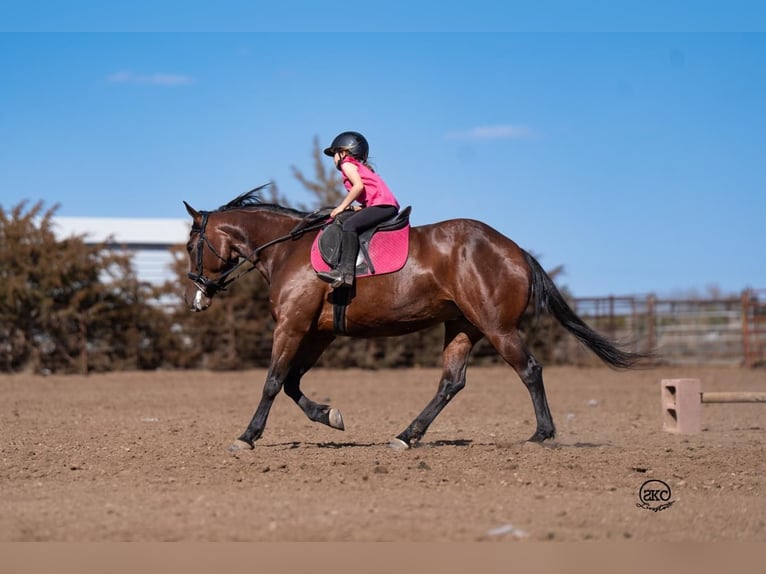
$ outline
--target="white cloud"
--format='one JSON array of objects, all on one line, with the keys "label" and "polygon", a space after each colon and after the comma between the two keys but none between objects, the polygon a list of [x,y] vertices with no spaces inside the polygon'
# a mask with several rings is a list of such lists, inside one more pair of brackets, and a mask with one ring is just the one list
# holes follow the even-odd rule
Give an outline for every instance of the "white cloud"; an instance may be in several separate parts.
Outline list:
[{"label": "white cloud", "polygon": [[446,139],[459,140],[484,140],[507,139],[530,139],[536,137],[535,132],[530,129],[523,126],[506,125],[482,126],[476,127],[466,131],[454,131],[446,134]]},{"label": "white cloud", "polygon": [[108,83],[117,84],[130,84],[135,85],[137,84],[163,86],[171,86],[188,85],[194,83],[194,79],[190,76],[179,74],[171,74],[157,73],[146,75],[138,74],[128,71],[121,71],[110,75],[106,78]]}]

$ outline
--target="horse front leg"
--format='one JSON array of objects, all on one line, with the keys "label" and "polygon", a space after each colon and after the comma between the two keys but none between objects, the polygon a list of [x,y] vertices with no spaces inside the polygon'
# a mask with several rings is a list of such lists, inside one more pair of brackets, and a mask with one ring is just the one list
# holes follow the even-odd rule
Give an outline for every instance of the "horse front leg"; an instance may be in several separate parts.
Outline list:
[{"label": "horse front leg", "polygon": [[471,350],[478,341],[482,339],[483,335],[476,327],[464,320],[449,322],[445,324],[445,341],[443,353],[443,369],[437,393],[424,409],[412,422],[407,428],[389,443],[392,448],[401,449],[407,449],[419,442],[437,416],[465,385],[467,365]]},{"label": "horse front leg", "polygon": [[255,441],[261,438],[263,433],[270,410],[276,397],[282,388],[284,382],[284,378],[279,368],[272,365],[269,370],[263,390],[261,399],[255,412],[245,432],[230,446],[229,450],[233,452],[245,449],[253,449]]},{"label": "horse front leg", "polygon": [[293,362],[300,348],[305,334],[290,332],[278,325],[274,333],[271,363],[264,386],[260,402],[246,430],[229,449],[232,452],[245,449],[253,449],[255,441],[261,438],[266,425],[268,416],[274,401],[286,381],[294,371]]},{"label": "horse front leg", "polygon": [[307,370],[300,369],[289,375],[284,385],[285,392],[302,410],[309,420],[320,423],[339,430],[345,430],[342,415],[338,409],[325,404],[316,403],[304,395],[300,387],[300,380],[302,376]]},{"label": "horse front leg", "polygon": [[323,424],[338,430],[345,430],[342,416],[339,410],[328,405],[316,403],[304,395],[300,387],[301,378],[316,362],[324,351],[336,337],[334,335],[317,333],[304,341],[299,356],[296,357],[284,384],[285,393],[296,403],[310,420]]}]

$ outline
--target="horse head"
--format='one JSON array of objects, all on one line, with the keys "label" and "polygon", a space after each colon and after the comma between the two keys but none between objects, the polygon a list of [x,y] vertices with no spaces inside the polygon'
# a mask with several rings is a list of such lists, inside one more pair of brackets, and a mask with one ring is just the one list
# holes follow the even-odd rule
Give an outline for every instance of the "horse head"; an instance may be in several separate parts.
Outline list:
[{"label": "horse head", "polygon": [[184,205],[193,220],[186,248],[189,258],[190,267],[187,275],[190,281],[184,292],[184,299],[192,311],[204,311],[211,305],[213,296],[219,291],[224,290],[233,279],[229,276],[243,261],[239,252],[234,247],[230,236],[219,226],[213,213],[205,211],[197,211],[184,201]]}]

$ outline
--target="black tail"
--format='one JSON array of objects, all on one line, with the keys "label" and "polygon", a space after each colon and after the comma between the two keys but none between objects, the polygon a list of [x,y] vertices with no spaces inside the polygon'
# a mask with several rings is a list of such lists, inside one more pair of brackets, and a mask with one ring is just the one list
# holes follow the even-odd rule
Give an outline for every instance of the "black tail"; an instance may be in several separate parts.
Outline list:
[{"label": "black tail", "polygon": [[531,271],[531,297],[534,301],[536,314],[545,311],[553,315],[564,327],[591,350],[603,361],[612,367],[626,369],[635,365],[638,361],[649,358],[650,354],[630,352],[622,349],[589,327],[571,308],[563,297],[550,277],[535,258],[531,254],[524,252],[525,257]]}]

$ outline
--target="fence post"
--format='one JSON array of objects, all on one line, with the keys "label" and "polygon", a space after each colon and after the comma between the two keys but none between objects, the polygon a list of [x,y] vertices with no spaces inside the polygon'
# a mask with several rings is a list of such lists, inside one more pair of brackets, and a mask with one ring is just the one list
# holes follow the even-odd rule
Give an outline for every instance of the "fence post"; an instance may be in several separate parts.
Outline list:
[{"label": "fence post", "polygon": [[753,367],[753,353],[751,347],[751,338],[749,317],[750,305],[750,294],[748,290],[743,290],[741,296],[741,308],[742,332],[744,363],[746,367]]},{"label": "fence post", "polygon": [[647,335],[648,339],[648,347],[647,351],[653,351],[656,343],[656,335],[655,331],[656,327],[655,322],[655,304],[656,298],[654,294],[649,294],[647,301],[647,327],[648,331]]}]

